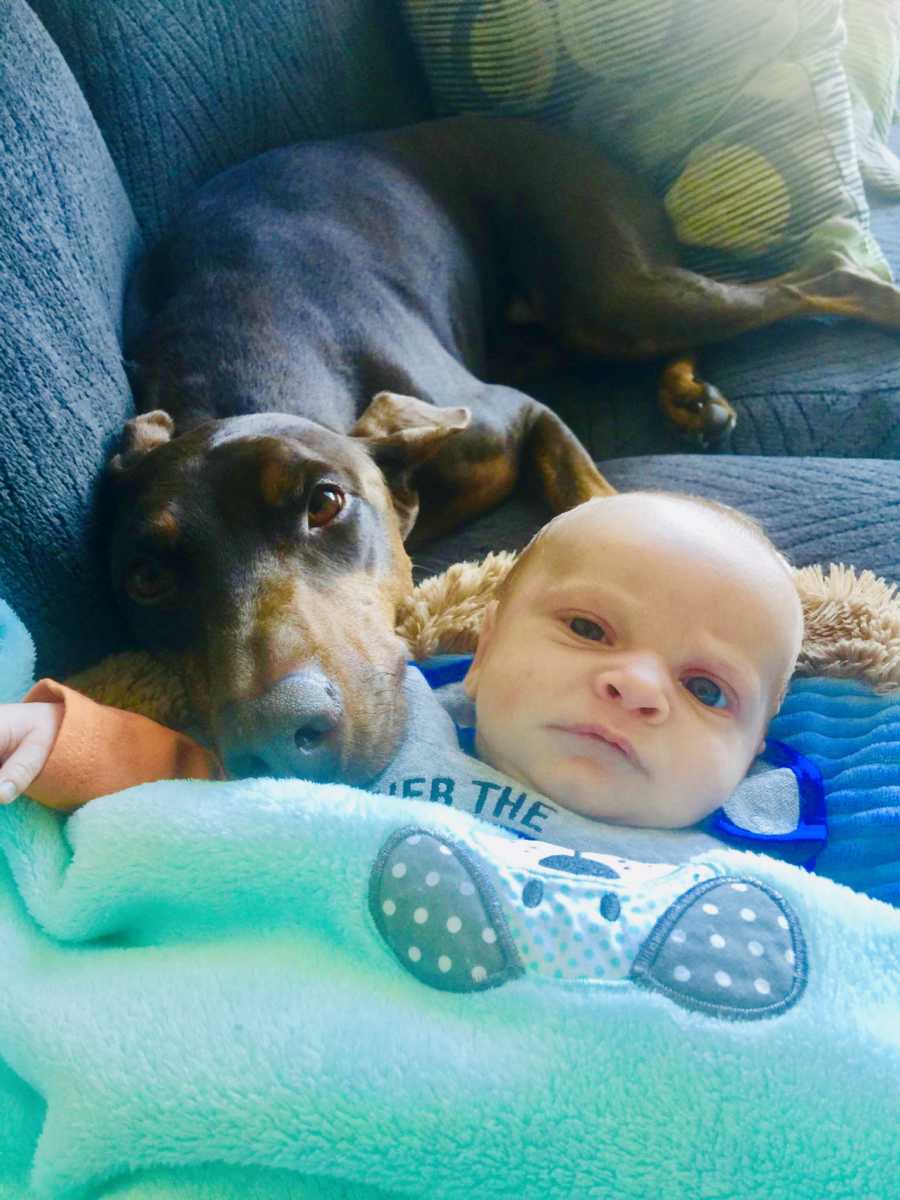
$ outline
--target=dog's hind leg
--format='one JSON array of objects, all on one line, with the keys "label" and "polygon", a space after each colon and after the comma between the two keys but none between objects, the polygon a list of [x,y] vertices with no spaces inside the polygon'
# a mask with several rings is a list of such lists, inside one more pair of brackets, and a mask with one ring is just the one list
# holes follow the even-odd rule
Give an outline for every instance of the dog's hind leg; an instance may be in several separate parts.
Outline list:
[{"label": "dog's hind leg", "polygon": [[817,266],[751,284],[724,283],[675,266],[650,267],[605,282],[605,295],[588,318],[584,296],[561,319],[561,334],[568,345],[579,352],[607,359],[638,359],[676,355],[663,372],[658,393],[661,410],[680,432],[702,443],[718,439],[733,428],[736,414],[720,392],[696,376],[696,347],[759,329],[791,316],[830,315],[847,317],[892,330],[900,330],[900,289],[843,261],[839,256],[830,256]]},{"label": "dog's hind leg", "polygon": [[895,284],[855,266],[838,253],[832,253],[809,268],[792,272],[772,281],[792,293],[804,313],[844,316],[891,331],[900,331],[900,289]]},{"label": "dog's hind leg", "polygon": [[667,421],[686,439],[704,446],[720,439],[734,428],[737,416],[725,397],[716,388],[697,376],[696,348],[804,311],[804,306],[797,296],[776,282],[742,285],[721,283],[673,265],[651,266],[605,280],[596,305],[590,310],[587,295],[569,293],[564,310],[557,319],[562,343],[579,354],[603,360],[637,361],[661,357],[670,359],[660,376],[658,404]]}]

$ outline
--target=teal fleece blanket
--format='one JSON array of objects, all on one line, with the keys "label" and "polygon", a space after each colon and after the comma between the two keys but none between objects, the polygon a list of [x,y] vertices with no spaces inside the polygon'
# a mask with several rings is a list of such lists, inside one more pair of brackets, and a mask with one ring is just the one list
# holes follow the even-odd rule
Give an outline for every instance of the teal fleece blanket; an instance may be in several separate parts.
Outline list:
[{"label": "teal fleece blanket", "polygon": [[[721,848],[674,867],[585,854],[518,840],[461,812],[415,801],[293,781],[148,784],[90,804],[66,820],[24,800],[0,810],[0,961],[5,995],[0,1010],[0,1197],[443,1197],[753,1198],[888,1197],[896,1186],[900,1061],[900,911],[785,863]],[[0,667],[7,699],[27,683],[29,640],[8,611],[0,614]]]}]

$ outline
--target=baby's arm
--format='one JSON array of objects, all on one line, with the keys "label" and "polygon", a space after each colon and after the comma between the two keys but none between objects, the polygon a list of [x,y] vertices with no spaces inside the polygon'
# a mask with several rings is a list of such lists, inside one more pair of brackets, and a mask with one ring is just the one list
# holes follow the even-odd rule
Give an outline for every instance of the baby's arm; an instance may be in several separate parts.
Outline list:
[{"label": "baby's arm", "polygon": [[[25,704],[7,707],[21,709],[51,707],[63,710],[56,730],[41,758],[19,741],[31,768],[37,766],[26,784],[21,780],[28,771],[9,779],[9,756],[0,770],[0,780],[4,779],[45,806],[69,812],[92,799],[142,783],[166,779],[186,778],[219,779],[223,776],[216,758],[193,740],[141,716],[99,704],[80,693],[50,680],[42,680],[28,694]],[[5,709],[0,706],[0,728],[5,728]],[[4,800],[13,799],[8,789]],[[4,758],[0,741],[0,759]]]},{"label": "baby's arm", "polygon": [[43,769],[49,757],[63,718],[64,706],[60,703],[21,703],[0,705],[0,803],[9,803],[19,794],[25,791]]}]

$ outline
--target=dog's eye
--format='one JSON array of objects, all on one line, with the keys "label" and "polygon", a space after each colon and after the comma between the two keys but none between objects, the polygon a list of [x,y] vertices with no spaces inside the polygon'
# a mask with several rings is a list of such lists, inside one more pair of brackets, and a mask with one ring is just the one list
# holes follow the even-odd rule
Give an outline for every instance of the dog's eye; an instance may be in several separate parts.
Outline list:
[{"label": "dog's eye", "polygon": [[333,484],[323,483],[315,486],[311,492],[308,507],[308,523],[311,528],[318,528],[327,525],[336,518],[343,508],[346,502],[345,494],[340,488]]},{"label": "dog's eye", "polygon": [[174,589],[175,583],[174,573],[152,558],[141,558],[133,561],[126,574],[125,587],[131,599],[140,604],[153,604],[166,596]]}]

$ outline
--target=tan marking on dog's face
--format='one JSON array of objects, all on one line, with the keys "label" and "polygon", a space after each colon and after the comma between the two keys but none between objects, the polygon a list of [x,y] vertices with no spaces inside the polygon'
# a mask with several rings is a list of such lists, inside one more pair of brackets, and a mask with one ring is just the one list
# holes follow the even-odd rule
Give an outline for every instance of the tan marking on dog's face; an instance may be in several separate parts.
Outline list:
[{"label": "tan marking on dog's face", "polygon": [[399,527],[398,519],[390,489],[381,470],[367,455],[365,461],[358,466],[358,475],[361,486],[369,502],[379,514],[386,536],[391,568],[382,581],[383,593],[394,614],[413,591],[412,563]]},{"label": "tan marking on dog's face", "polygon": [[261,447],[260,458],[259,484],[260,494],[264,503],[273,508],[281,507],[295,496],[297,488],[297,477],[298,457],[291,447],[279,442],[275,439],[268,439],[272,445]]},{"label": "tan marking on dog's face", "polygon": [[173,547],[178,541],[181,534],[181,529],[177,512],[174,506],[168,505],[150,517],[147,523],[147,530],[150,535],[159,540],[161,544],[167,548]]},{"label": "tan marking on dog's face", "polygon": [[399,647],[394,630],[396,611],[393,587],[383,587],[367,573],[357,572],[329,581],[309,581],[287,575],[272,577],[258,592],[254,604],[245,606],[246,627],[232,651],[234,667],[228,698],[262,694],[287,675],[314,659],[330,676],[344,676],[347,659],[355,653],[361,660],[368,658],[377,671],[391,665]]}]

